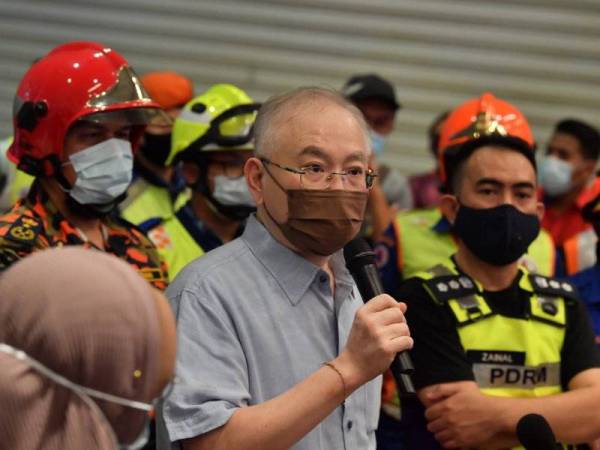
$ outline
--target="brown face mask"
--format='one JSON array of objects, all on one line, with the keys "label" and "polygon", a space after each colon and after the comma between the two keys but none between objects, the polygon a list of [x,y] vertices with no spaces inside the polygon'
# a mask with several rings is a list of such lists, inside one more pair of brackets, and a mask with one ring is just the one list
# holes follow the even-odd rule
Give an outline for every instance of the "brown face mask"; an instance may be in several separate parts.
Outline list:
[{"label": "brown face mask", "polygon": [[288,210],[288,219],[283,225],[275,221],[266,208],[267,213],[279,227],[285,237],[300,251],[305,251],[324,256],[328,256],[333,254],[356,236],[360,229],[363,219],[367,201],[368,192],[337,190],[294,189],[285,191],[287,196]]}]

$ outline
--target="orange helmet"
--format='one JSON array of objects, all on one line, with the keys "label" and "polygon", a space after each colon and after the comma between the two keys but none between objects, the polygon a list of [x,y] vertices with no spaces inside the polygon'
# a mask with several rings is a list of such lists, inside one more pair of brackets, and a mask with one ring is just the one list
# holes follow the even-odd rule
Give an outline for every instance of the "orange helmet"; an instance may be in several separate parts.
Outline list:
[{"label": "orange helmet", "polygon": [[452,111],[445,121],[440,133],[438,152],[441,182],[447,185],[453,168],[457,163],[470,155],[473,150],[486,144],[498,144],[512,148],[521,152],[535,165],[535,145],[532,133],[527,120],[519,110],[511,104],[497,98],[493,94],[486,92],[479,97],[468,100]]},{"label": "orange helmet", "polygon": [[64,139],[70,127],[78,120],[83,119],[98,122],[119,120],[135,126],[130,139],[134,149],[148,121],[157,114],[162,114],[160,106],[149,97],[125,59],[115,51],[98,43],[90,42],[72,42],[58,46],[30,67],[23,77],[17,90],[13,107],[14,142],[8,151],[8,157],[24,171],[34,175],[42,173],[50,175],[56,171],[56,164],[62,157]]}]

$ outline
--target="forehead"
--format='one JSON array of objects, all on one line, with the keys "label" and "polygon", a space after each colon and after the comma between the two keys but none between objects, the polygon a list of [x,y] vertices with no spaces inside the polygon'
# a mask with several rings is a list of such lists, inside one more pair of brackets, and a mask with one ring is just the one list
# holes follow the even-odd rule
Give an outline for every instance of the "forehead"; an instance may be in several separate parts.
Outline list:
[{"label": "forehead", "polygon": [[576,137],[566,133],[558,132],[553,135],[549,144],[549,149],[563,150],[573,154],[581,154],[581,150],[579,141]]},{"label": "forehead", "polygon": [[131,126],[130,124],[124,121],[97,122],[81,120],[74,123],[72,127],[69,130],[69,134],[80,132],[96,131],[101,132],[112,132],[120,130]]},{"label": "forehead", "polygon": [[275,125],[277,127],[276,150],[279,156],[289,159],[296,159],[306,147],[317,147],[321,149],[333,160],[342,160],[349,154],[358,152],[363,155],[366,161],[368,153],[368,139],[364,129],[353,114],[345,108],[332,102],[322,101],[312,105],[303,105],[284,114]]},{"label": "forehead", "polygon": [[535,184],[536,178],[535,170],[531,162],[522,154],[518,151],[502,148],[490,146],[485,146],[476,150],[467,160],[464,167],[464,177],[472,182],[476,182],[483,178],[496,180],[505,184],[511,184],[525,182],[530,182]]}]

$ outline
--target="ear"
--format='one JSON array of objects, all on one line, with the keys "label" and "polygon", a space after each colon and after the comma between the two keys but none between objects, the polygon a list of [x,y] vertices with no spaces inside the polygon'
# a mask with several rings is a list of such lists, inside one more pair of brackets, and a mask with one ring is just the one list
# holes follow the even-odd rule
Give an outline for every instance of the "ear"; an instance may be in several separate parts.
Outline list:
[{"label": "ear", "polygon": [[185,161],[182,165],[182,174],[186,183],[186,185],[191,186],[195,185],[198,182],[200,174],[200,169],[197,164],[189,161]]},{"label": "ear", "polygon": [[545,213],[545,207],[543,203],[541,202],[537,202],[536,205],[536,213],[538,218],[540,222],[542,221]]},{"label": "ear", "polygon": [[460,206],[456,196],[449,194],[445,194],[440,197],[439,208],[443,216],[452,224],[453,224],[456,218],[457,213]]},{"label": "ear", "polygon": [[586,180],[587,180],[593,176],[596,170],[597,165],[597,161],[592,159],[585,159],[583,164],[582,165],[582,171]]},{"label": "ear", "polygon": [[264,173],[262,163],[257,157],[251,157],[246,162],[244,166],[244,173],[248,186],[250,192],[257,206],[264,204],[263,181]]}]

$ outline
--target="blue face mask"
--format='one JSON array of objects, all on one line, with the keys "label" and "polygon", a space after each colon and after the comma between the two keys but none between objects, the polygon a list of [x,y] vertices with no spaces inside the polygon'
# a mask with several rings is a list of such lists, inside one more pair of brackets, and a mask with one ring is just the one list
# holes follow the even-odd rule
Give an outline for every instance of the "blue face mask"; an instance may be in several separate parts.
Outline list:
[{"label": "blue face mask", "polygon": [[540,163],[538,169],[538,180],[545,194],[551,197],[559,196],[569,191],[571,187],[571,179],[573,171],[573,166],[569,163],[552,156],[546,156]]},{"label": "blue face mask", "polygon": [[382,135],[370,129],[369,134],[371,147],[374,154],[378,157],[383,154],[386,138]]}]

